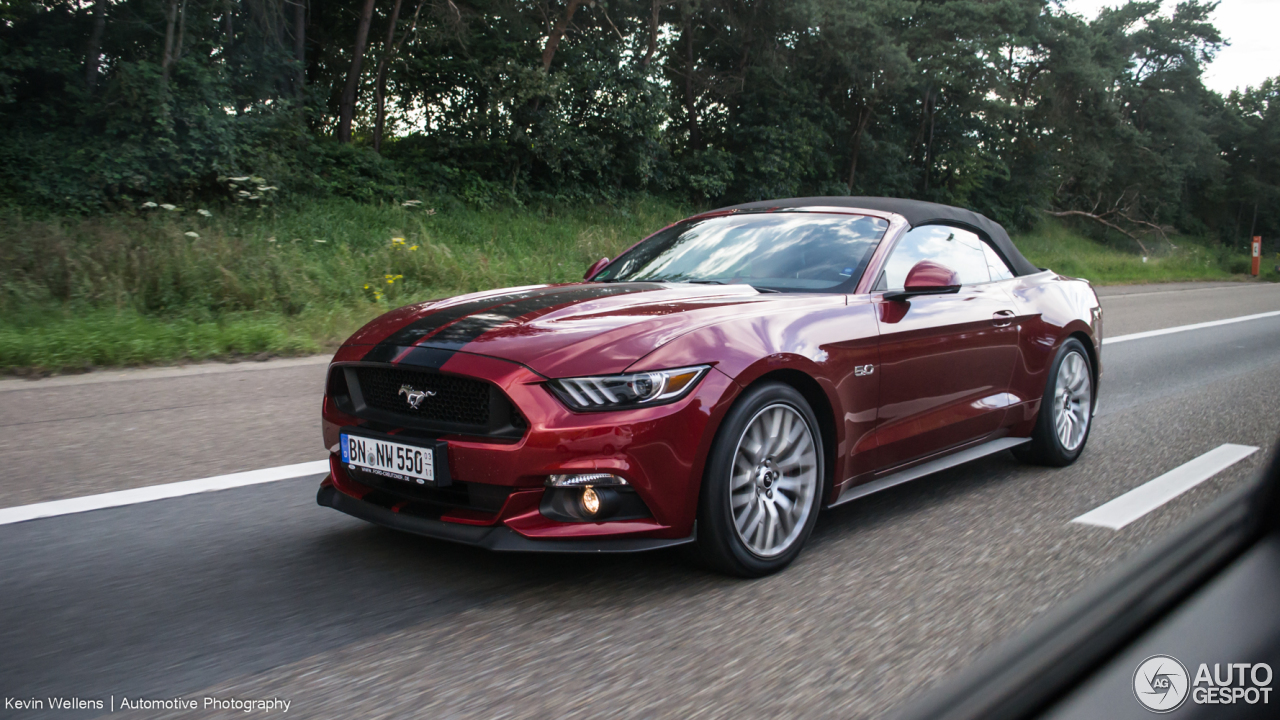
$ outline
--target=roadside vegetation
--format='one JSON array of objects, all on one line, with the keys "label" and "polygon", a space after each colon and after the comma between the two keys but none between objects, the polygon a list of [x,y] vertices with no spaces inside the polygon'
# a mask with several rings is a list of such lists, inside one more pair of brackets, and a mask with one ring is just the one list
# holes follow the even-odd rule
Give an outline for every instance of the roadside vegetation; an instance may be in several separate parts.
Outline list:
[{"label": "roadside vegetation", "polygon": [[[476,208],[448,198],[409,198],[390,203],[365,203],[339,198],[277,208],[157,206],[134,214],[35,220],[9,215],[0,224],[0,368],[10,374],[78,371],[96,367],[305,354],[330,350],[362,323],[388,309],[411,302],[498,287],[579,280],[586,266],[602,256],[612,257],[644,235],[696,210],[691,207],[645,196],[621,203]],[[1152,248],[1146,262],[1115,239],[1116,245],[1091,240],[1057,222],[1046,222],[1014,239],[1033,263],[1101,284],[1240,278],[1249,266],[1245,249],[1208,245],[1182,235]]]},{"label": "roadside vegetation", "polygon": [[1226,41],[1213,25],[1214,2],[1126,2],[1084,17],[1048,0],[778,0],[673,2],[614,0],[303,3],[280,0],[10,0],[0,4],[0,309],[0,373],[69,371],[93,367],[321,352],[386,307],[478,289],[579,279],[585,266],[696,209],[770,198],[844,194],[915,198],[975,209],[1007,226],[1032,262],[1100,283],[1238,278],[1248,267],[1246,239],[1260,234],[1271,278],[1280,224],[1280,76],[1223,94],[1204,85],[1205,69]]}]

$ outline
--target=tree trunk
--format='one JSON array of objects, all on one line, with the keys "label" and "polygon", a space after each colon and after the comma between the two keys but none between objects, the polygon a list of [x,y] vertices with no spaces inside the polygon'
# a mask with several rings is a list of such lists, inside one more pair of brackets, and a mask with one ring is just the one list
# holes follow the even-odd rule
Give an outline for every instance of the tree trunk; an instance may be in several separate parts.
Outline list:
[{"label": "tree trunk", "polygon": [[174,53],[173,52],[172,62],[176,62],[182,56],[185,32],[185,12],[186,0],[182,0],[178,13],[178,27]]},{"label": "tree trunk", "polygon": [[96,0],[94,7],[95,12],[94,23],[86,54],[86,87],[91,92],[95,89],[100,61],[102,42],[105,30],[106,20],[107,0]]},{"label": "tree trunk", "polygon": [[386,36],[375,74],[375,123],[373,139],[373,147],[375,152],[380,153],[385,120],[385,71],[393,50],[393,44],[395,36],[395,30],[403,0],[395,0],[390,17]]},{"label": "tree trunk", "polygon": [[696,112],[696,104],[693,87],[694,61],[693,31],[691,13],[686,12],[683,24],[683,32],[685,44],[685,65],[683,97],[689,134],[689,145],[691,149],[700,149],[702,145],[702,140]]},{"label": "tree trunk", "polygon": [[295,92],[300,99],[305,91],[306,71],[306,7],[305,0],[294,0],[294,57],[297,67],[295,81]]},{"label": "tree trunk", "polygon": [[351,129],[354,113],[363,56],[365,50],[374,7],[375,0],[365,0],[353,50],[353,56],[341,101],[338,131],[339,142],[346,143],[351,142]]},{"label": "tree trunk", "polygon": [[926,148],[924,172],[924,192],[928,193],[929,189],[932,159],[932,144],[934,137],[934,119],[936,107],[936,100],[931,99],[927,105],[929,133]]},{"label": "tree trunk", "polygon": [[650,32],[648,45],[645,53],[641,60],[641,68],[648,68],[656,51],[659,28],[659,11],[660,5],[659,0],[652,0],[651,13],[649,28]]},{"label": "tree trunk", "polygon": [[571,21],[573,16],[580,5],[583,4],[583,0],[570,0],[567,9],[561,19],[554,27],[548,37],[542,56],[542,69],[548,73],[559,44]]},{"label": "tree trunk", "polygon": [[226,0],[225,4],[224,19],[224,33],[223,48],[224,54],[229,50],[234,40],[234,22],[235,0]]},{"label": "tree trunk", "polygon": [[859,115],[859,119],[851,143],[852,147],[851,152],[851,166],[847,186],[847,194],[852,195],[855,182],[857,168],[860,151],[861,138],[870,120],[872,112],[872,108],[868,104]]},{"label": "tree trunk", "polygon": [[170,0],[166,15],[166,30],[164,48],[161,66],[162,72],[162,85],[167,88],[169,77],[170,67],[174,59],[173,55],[176,24],[178,12],[178,0]]}]

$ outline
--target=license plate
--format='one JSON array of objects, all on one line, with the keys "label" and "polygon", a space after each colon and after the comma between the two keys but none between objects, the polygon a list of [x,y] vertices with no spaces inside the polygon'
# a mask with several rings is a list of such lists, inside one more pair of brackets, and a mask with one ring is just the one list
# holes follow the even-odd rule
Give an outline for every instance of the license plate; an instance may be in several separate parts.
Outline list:
[{"label": "license plate", "polygon": [[413,483],[419,485],[436,484],[434,449],[343,433],[341,437],[341,450],[342,462],[348,466],[383,477]]}]

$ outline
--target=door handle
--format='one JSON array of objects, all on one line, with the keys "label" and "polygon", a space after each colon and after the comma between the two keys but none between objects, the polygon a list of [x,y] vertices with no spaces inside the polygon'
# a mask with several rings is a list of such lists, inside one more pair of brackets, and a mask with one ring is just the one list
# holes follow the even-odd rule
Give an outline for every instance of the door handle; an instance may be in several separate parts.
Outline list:
[{"label": "door handle", "polygon": [[1007,310],[1001,310],[994,313],[992,317],[992,324],[997,327],[1005,327],[1012,324],[1015,314],[1013,311]]}]

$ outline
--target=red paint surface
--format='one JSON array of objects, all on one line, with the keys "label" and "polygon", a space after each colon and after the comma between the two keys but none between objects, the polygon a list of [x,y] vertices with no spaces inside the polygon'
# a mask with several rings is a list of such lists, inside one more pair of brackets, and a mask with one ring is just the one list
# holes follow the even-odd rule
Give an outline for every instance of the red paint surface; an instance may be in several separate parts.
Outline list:
[{"label": "red paint surface", "polygon": [[922,260],[914,265],[909,271],[904,281],[904,290],[959,286],[957,274],[951,269],[941,264],[927,260]]}]

